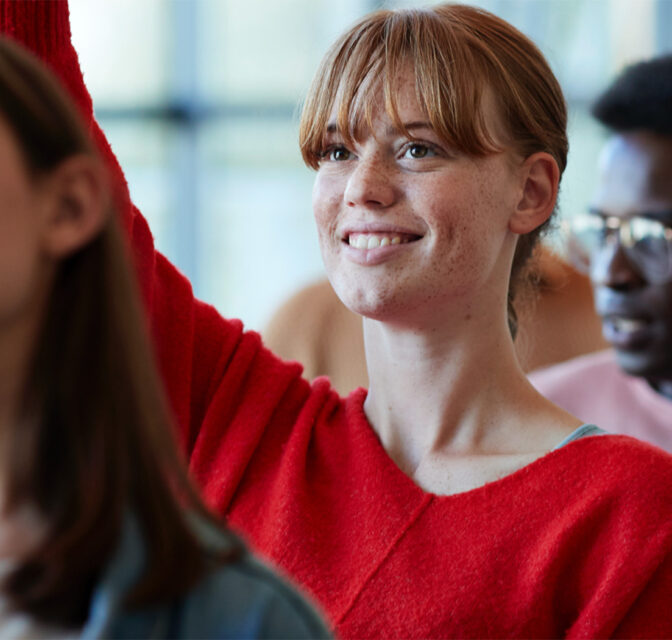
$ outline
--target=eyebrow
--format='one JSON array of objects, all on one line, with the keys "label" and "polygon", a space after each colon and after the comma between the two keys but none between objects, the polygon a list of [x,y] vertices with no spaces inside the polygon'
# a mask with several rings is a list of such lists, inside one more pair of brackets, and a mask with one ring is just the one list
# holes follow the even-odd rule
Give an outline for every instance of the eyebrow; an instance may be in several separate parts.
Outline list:
[{"label": "eyebrow", "polygon": [[[420,129],[426,129],[433,130],[433,126],[428,121],[414,121],[407,123],[402,123],[405,129],[409,131]],[[340,129],[337,123],[332,122],[327,125],[326,130],[326,134],[336,134],[340,132]],[[391,136],[399,133],[400,132],[398,128],[394,126],[391,126],[386,129],[386,134]]]}]

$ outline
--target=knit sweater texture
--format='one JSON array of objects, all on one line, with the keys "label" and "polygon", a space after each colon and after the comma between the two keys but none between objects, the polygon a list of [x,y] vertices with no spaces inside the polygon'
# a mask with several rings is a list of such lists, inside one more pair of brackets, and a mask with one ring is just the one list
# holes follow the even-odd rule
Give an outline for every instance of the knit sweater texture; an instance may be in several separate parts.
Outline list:
[{"label": "knit sweater texture", "polygon": [[340,399],[326,380],[304,381],[299,364],[282,362],[262,346],[258,334],[244,332],[241,322],[225,320],[212,307],[194,299],[189,282],[155,249],[146,221],[131,204],[122,172],[97,125],[70,38],[67,2],[0,1],[1,30],[28,44],[59,75],[76,100],[116,180],[115,194],[135,257],[162,374],[179,426],[179,441],[208,502],[257,549],[321,602],[338,634],[344,637],[498,637],[672,637],[672,458],[658,449],[624,436],[597,436],[578,440],[497,481],[459,495],[439,496],[423,491],[394,464],[381,445],[363,413],[364,389]]}]

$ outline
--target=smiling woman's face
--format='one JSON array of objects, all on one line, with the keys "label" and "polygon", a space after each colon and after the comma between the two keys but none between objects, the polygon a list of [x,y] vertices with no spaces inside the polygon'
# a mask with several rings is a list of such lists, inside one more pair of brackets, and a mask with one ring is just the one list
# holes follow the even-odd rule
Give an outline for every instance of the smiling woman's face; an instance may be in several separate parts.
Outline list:
[{"label": "smiling woman's face", "polygon": [[[363,315],[382,320],[417,323],[427,321],[427,315],[440,318],[456,307],[474,310],[475,300],[484,297],[499,304],[505,301],[515,237],[506,228],[520,196],[520,186],[516,174],[516,157],[508,151],[475,158],[449,148],[434,132],[416,97],[414,79],[407,71],[398,86],[397,103],[399,118],[409,131],[411,138],[399,131],[383,108],[374,106],[372,131],[364,129],[352,145],[347,145],[331,120],[313,191],[313,205],[325,267],[338,296],[351,309]],[[487,120],[495,132],[499,129],[493,100],[483,100]]]}]

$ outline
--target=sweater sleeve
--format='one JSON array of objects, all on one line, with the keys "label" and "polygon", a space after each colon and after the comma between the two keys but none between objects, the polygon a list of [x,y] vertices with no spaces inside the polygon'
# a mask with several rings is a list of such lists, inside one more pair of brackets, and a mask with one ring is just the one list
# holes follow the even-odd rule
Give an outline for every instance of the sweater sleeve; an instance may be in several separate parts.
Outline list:
[{"label": "sweater sleeve", "polygon": [[[114,199],[132,249],[144,301],[148,312],[157,360],[179,429],[179,440],[197,474],[204,464],[192,459],[198,439],[221,450],[224,436],[237,415],[242,415],[239,398],[222,388],[227,384],[241,395],[246,389],[246,397],[256,408],[256,415],[268,417],[276,409],[270,403],[279,403],[284,393],[300,376],[301,368],[297,365],[280,366],[280,362],[262,347],[257,334],[242,332],[242,323],[223,319],[213,307],[195,299],[189,282],[155,247],[147,222],[131,201],[126,180],[106,138],[94,118],[92,101],[84,82],[77,54],[72,44],[67,0],[36,1],[30,0],[0,0],[0,32],[17,40],[36,54],[60,79],[74,99],[111,173]],[[279,376],[274,393],[263,385],[270,374]],[[258,380],[254,389],[244,384],[247,380]],[[258,431],[266,426],[257,421]],[[211,474],[219,471],[205,466]],[[254,430],[254,424],[250,422],[247,430]],[[207,452],[202,452],[198,458],[207,457]]]}]

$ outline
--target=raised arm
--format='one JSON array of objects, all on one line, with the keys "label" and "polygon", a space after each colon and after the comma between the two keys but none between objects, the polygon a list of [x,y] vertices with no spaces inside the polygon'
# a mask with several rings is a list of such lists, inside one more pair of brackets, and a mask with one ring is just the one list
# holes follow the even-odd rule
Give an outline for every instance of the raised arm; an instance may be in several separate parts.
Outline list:
[{"label": "raised arm", "polygon": [[190,423],[192,411],[191,366],[195,327],[195,305],[189,282],[155,250],[152,237],[146,221],[131,202],[126,180],[105,136],[94,118],[92,101],[84,82],[77,54],[72,44],[67,0],[40,2],[29,0],[0,0],[0,28],[2,33],[16,39],[39,56],[60,79],[76,102],[110,172],[114,200],[124,228],[130,241],[144,300],[150,316],[156,352],[171,402],[179,423],[182,444],[187,446],[194,425]]},{"label": "raised arm", "polygon": [[[260,406],[278,402],[281,393],[269,395],[263,384],[252,385],[244,382],[251,378],[262,380],[270,374],[287,378],[278,389],[285,388],[300,375],[300,367],[281,367],[269,353],[259,359],[261,348],[259,337],[253,334],[243,334],[241,322],[224,320],[212,307],[195,299],[189,281],[156,250],[146,221],[132,203],[123,173],[103,133],[94,118],[91,98],[85,85],[77,54],[72,44],[67,0],[36,1],[30,0],[0,0],[0,31],[19,41],[39,56],[62,81],[76,101],[109,168],[112,178],[115,201],[130,242],[150,322],[157,356],[167,392],[179,425],[180,443],[191,459],[192,467],[204,482],[211,473],[220,474],[222,461],[219,451],[223,446],[224,434],[240,418],[238,408],[244,396]],[[251,420],[243,434],[254,438],[255,426]],[[236,463],[227,456],[227,463],[233,472]],[[202,457],[209,461],[205,472]]]},{"label": "raised arm", "polygon": [[89,124],[90,132],[107,164],[113,178],[114,195],[126,228],[130,230],[134,216],[126,182],[120,167],[105,137],[94,118],[92,101],[84,82],[77,54],[72,44],[67,0],[53,0],[44,2],[31,0],[0,0],[0,31],[21,43],[42,59],[61,80],[78,106],[85,121]]}]

